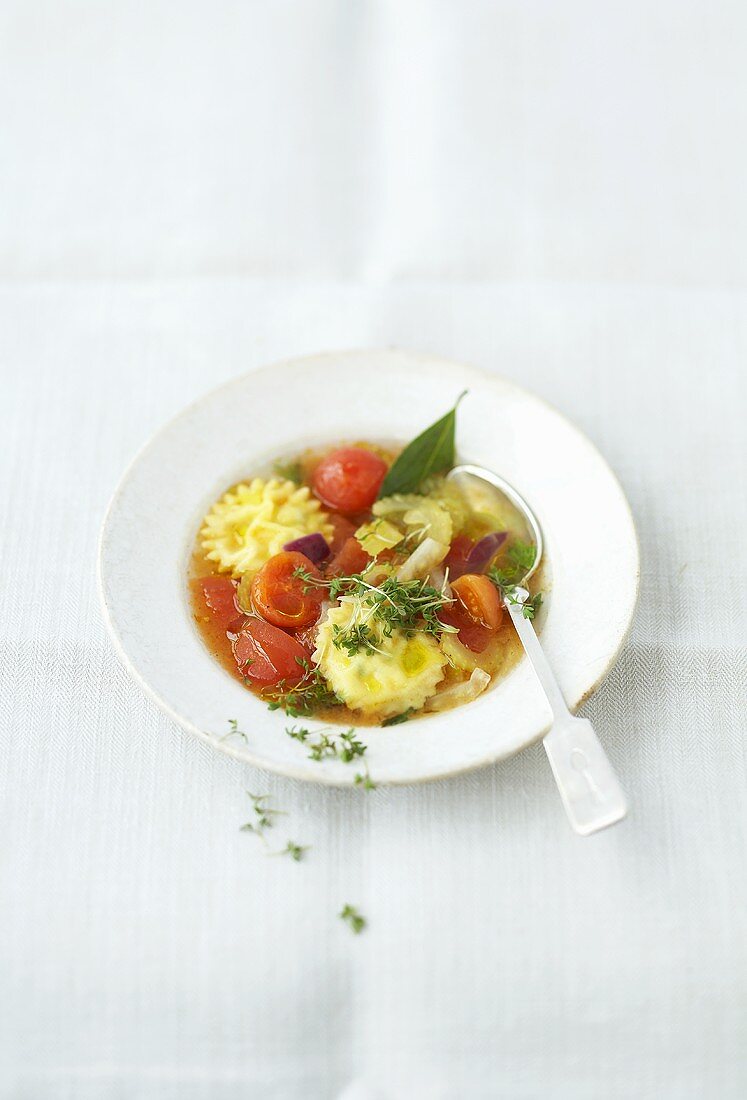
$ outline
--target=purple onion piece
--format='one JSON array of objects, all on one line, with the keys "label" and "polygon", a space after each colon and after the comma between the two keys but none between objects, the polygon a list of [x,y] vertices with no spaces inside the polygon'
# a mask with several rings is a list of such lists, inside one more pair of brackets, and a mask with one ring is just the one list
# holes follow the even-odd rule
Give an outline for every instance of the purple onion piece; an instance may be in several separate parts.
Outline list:
[{"label": "purple onion piece", "polygon": [[321,533],[313,533],[291,541],[283,546],[284,551],[294,551],[302,553],[315,564],[319,564],[328,558],[331,552],[327,542]]},{"label": "purple onion piece", "polygon": [[479,540],[471,550],[466,560],[467,570],[471,572],[482,572],[504,543],[508,537],[508,532],[502,531],[488,534]]}]

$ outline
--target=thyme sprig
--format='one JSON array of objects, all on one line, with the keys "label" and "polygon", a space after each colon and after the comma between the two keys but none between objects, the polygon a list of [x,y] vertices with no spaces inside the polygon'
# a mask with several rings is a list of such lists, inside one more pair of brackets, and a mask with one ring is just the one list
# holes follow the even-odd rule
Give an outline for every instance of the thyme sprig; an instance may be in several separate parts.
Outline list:
[{"label": "thyme sprig", "polygon": [[[250,799],[255,817],[239,827],[241,832],[251,832],[260,838],[265,846],[269,847],[265,832],[274,826],[276,816],[284,815],[285,811],[273,808],[267,805],[267,801],[271,796],[267,794],[257,794],[247,791],[247,795]],[[301,845],[289,839],[284,848],[265,852],[269,855],[289,855],[293,861],[300,862],[305,851],[309,849],[309,845]]]},{"label": "thyme sprig", "polygon": [[[314,735],[308,728],[292,726],[286,728],[286,734],[293,739],[298,741],[310,749],[309,758],[318,762],[330,758],[338,759],[344,763],[350,763],[357,759],[364,757],[368,746],[356,737],[354,727],[338,733],[330,729],[318,731]],[[354,784],[361,787],[366,791],[375,789],[376,785],[370,775],[367,763],[363,759],[364,771],[355,774]]]},{"label": "thyme sprig", "polygon": [[322,707],[342,706],[341,700],[330,688],[318,667],[312,666],[306,658],[296,658],[297,662],[304,670],[304,676],[298,684],[288,685],[282,681],[273,689],[264,696],[269,700],[268,709],[272,711],[281,709],[290,717],[309,717]]},{"label": "thyme sprig", "polygon": [[366,926],[366,919],[359,912],[355,906],[346,903],[339,914],[340,919],[347,923],[355,935],[360,934]]},{"label": "thyme sprig", "polygon": [[247,795],[251,801],[256,820],[247,822],[240,827],[240,831],[247,831],[262,835],[266,829],[271,828],[274,824],[273,818],[279,815],[283,815],[284,811],[272,808],[266,805],[267,800],[272,796],[266,794],[262,795],[256,795],[251,792],[247,791]]},{"label": "thyme sprig", "polygon": [[336,758],[345,763],[349,763],[357,757],[361,757],[366,753],[367,745],[359,740],[355,736],[356,731],[353,727],[336,735],[333,731],[320,730],[314,736],[308,728],[292,726],[286,728],[286,735],[304,744],[310,750],[309,758],[316,761],[320,761],[326,758]]},{"label": "thyme sprig", "polygon": [[308,850],[310,846],[297,844],[291,840],[288,840],[285,848],[273,854],[280,855],[289,855],[292,860],[299,863],[303,857],[303,853]]},{"label": "thyme sprig", "polygon": [[248,744],[248,738],[244,731],[240,730],[238,727],[238,720],[234,719],[229,719],[228,722],[229,726],[229,730],[226,734],[222,735],[219,739],[221,742],[231,737],[236,736],[242,738],[244,742]]}]

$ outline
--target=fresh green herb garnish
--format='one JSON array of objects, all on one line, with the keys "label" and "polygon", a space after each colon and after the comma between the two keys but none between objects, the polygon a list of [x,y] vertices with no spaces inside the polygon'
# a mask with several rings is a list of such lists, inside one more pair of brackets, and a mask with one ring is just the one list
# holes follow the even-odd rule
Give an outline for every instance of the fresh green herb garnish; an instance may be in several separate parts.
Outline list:
[{"label": "fresh green herb garnish", "polygon": [[284,812],[264,805],[271,795],[256,795],[248,791],[247,795],[251,799],[256,820],[248,822],[240,827],[240,831],[249,831],[262,835],[265,829],[272,827],[274,823],[272,819],[277,815],[281,815]]},{"label": "fresh green herb garnish", "polygon": [[[351,657],[361,650],[376,653],[378,636],[391,637],[395,629],[403,630],[408,637],[419,631],[438,636],[445,628],[438,618],[440,610],[453,599],[423,580],[400,581],[395,577],[387,577],[378,587],[367,582],[365,573],[332,578],[328,581],[316,577],[302,568],[297,568],[292,575],[305,581],[308,587],[327,587],[332,601],[340,595],[354,596],[362,601],[361,614],[365,616],[343,629],[335,627],[333,631],[333,643],[336,648],[346,650]],[[379,632],[371,628],[375,625]]]},{"label": "fresh green herb garnish", "polygon": [[416,711],[414,707],[409,707],[408,709],[401,713],[388,718],[381,723],[383,727],[393,726],[407,722]]},{"label": "fresh green herb garnish", "polygon": [[303,482],[303,474],[301,464],[297,461],[285,463],[279,461],[274,463],[273,470],[276,476],[300,484]]},{"label": "fresh green herb garnish", "polygon": [[[309,758],[316,761],[321,761],[326,758],[336,758],[346,764],[365,755],[367,745],[356,738],[354,727],[339,733],[328,730],[318,731],[314,736],[308,728],[291,726],[286,728],[285,732],[290,737],[300,742],[310,749]],[[354,784],[368,790],[375,789],[376,785],[371,777],[364,759],[365,773],[355,773]]]},{"label": "fresh green herb garnish", "polygon": [[234,736],[242,738],[245,743],[248,743],[248,739],[246,734],[238,728],[238,721],[235,719],[231,719],[227,721],[230,727],[228,732],[222,736],[219,740],[222,741]]},{"label": "fresh green herb garnish", "polygon": [[508,564],[503,567],[492,566],[487,573],[489,578],[499,590],[502,596],[511,603],[522,606],[523,617],[530,620],[534,619],[542,604],[542,594],[539,593],[523,602],[517,598],[516,590],[526,574],[534,564],[536,556],[536,548],[534,544],[517,541],[507,550]]},{"label": "fresh green herb garnish", "polygon": [[463,392],[459,397],[451,410],[408,444],[389,469],[379,493],[379,499],[398,493],[408,493],[416,491],[429,475],[451,468],[454,464],[456,413],[457,407],[467,391]]},{"label": "fresh green herb garnish", "polygon": [[338,747],[338,755],[341,761],[346,763],[352,761],[354,758],[364,756],[367,746],[362,742],[354,738],[355,730],[352,728],[346,732],[339,735],[341,743]]},{"label": "fresh green herb garnish", "polygon": [[296,862],[300,862],[303,857],[303,853],[308,850],[309,846],[299,845],[290,840],[288,840],[285,848],[276,853],[280,855],[287,854]]},{"label": "fresh green herb garnish", "polygon": [[347,903],[339,914],[340,919],[348,923],[354,934],[360,934],[366,926],[366,919],[358,912],[357,908]]},{"label": "fresh green herb garnish", "polygon": [[[241,832],[252,832],[260,838],[267,849],[268,843],[265,834],[267,830],[275,825],[273,818],[285,812],[265,805],[271,796],[266,794],[262,795],[257,795],[247,791],[247,795],[251,800],[255,818],[239,827]],[[309,846],[300,845],[289,839],[284,848],[274,851],[265,851],[269,855],[288,855],[298,863]]]},{"label": "fresh green herb garnish", "polygon": [[355,729],[351,728],[338,734],[322,730],[318,732],[313,740],[312,731],[304,727],[288,727],[285,732],[290,737],[303,743],[310,749],[309,758],[313,760],[320,761],[325,758],[337,758],[346,763],[365,754],[367,746],[355,737]]},{"label": "fresh green herb garnish", "polygon": [[357,624],[343,629],[337,625],[333,625],[333,644],[336,648],[345,650],[349,656],[353,656],[361,650],[369,652],[380,652],[376,645],[377,638],[370,628],[364,624]]},{"label": "fresh green herb garnish", "polygon": [[[376,651],[378,637],[390,638],[395,629],[403,631],[408,638],[417,632],[438,635],[445,629],[437,616],[444,605],[453,601],[440,591],[422,580],[401,581],[394,577],[388,577],[379,587],[373,587],[352,578],[350,589],[345,592],[362,599],[362,613],[365,617],[364,622],[354,622],[344,630],[337,630],[332,643],[338,648],[345,648],[351,656],[360,650]],[[373,631],[369,623],[375,624],[378,629]]]},{"label": "fresh green herb garnish", "polygon": [[523,617],[529,620],[533,620],[540,609],[542,602],[542,593],[537,593],[533,598],[529,598],[523,602],[516,598],[515,590],[506,590],[505,595],[509,602],[521,606]]},{"label": "fresh green herb garnish", "polygon": [[329,687],[318,667],[311,665],[307,659],[296,659],[305,672],[303,679],[296,685],[286,687],[282,682],[271,692],[266,693],[264,697],[269,700],[268,707],[271,711],[281,709],[291,717],[308,717],[321,708],[342,705],[340,699]]}]

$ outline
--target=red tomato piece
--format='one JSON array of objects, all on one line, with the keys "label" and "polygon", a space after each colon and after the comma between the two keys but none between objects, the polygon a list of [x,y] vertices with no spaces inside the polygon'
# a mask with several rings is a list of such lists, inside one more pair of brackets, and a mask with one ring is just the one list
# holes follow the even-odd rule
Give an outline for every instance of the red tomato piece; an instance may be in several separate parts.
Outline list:
[{"label": "red tomato piece", "polygon": [[290,685],[298,683],[306,673],[300,662],[308,662],[308,652],[296,639],[277,627],[258,618],[250,618],[232,643],[233,652],[240,673],[249,679],[263,685],[273,685],[284,682]]},{"label": "red tomato piece", "polygon": [[453,540],[444,564],[448,567],[450,580],[456,579],[468,572],[467,559],[475,544],[473,540],[464,535],[457,535]]},{"label": "red tomato piece", "polygon": [[315,494],[327,507],[345,514],[357,513],[368,509],[375,501],[388,469],[386,462],[372,452],[359,448],[342,448],[326,456],[313,471],[312,484]]},{"label": "red tomato piece", "polygon": [[452,582],[452,590],[454,594],[472,618],[492,631],[496,632],[502,620],[503,614],[503,607],[497,590],[486,575],[479,574],[466,574]]},{"label": "red tomato piece", "polygon": [[319,626],[319,620],[301,630],[294,635],[296,639],[305,649],[309,656],[313,653],[316,647],[316,637]]},{"label": "red tomato piece", "polygon": [[455,627],[458,632],[458,640],[471,651],[481,653],[496,634],[503,616],[503,607],[496,589],[485,575],[465,574],[452,583],[452,592],[457,599],[442,610],[439,617],[447,625]]},{"label": "red tomato piece", "polygon": [[240,617],[240,611],[236,603],[236,583],[230,578],[226,576],[207,576],[194,582],[214,620],[225,630]]},{"label": "red tomato piece", "polygon": [[276,626],[288,629],[299,629],[309,625],[318,618],[319,606],[327,590],[321,585],[315,588],[309,581],[294,575],[299,569],[321,582],[322,576],[316,566],[304,555],[296,551],[282,551],[269,559],[253,578],[251,586],[251,598],[254,609],[262,618]]},{"label": "red tomato piece", "polygon": [[347,540],[353,536],[357,527],[350,519],[338,514],[332,513],[329,517],[334,529],[334,531],[330,546],[333,555],[336,555],[342,548]]},{"label": "red tomato piece", "polygon": [[365,551],[356,538],[348,538],[342,548],[328,564],[326,571],[328,576],[347,576],[359,573],[366,567],[371,560],[370,555]]},{"label": "red tomato piece", "polygon": [[484,651],[488,644],[495,635],[495,631],[491,630],[472,618],[460,603],[455,603],[443,608],[439,615],[440,620],[446,625],[455,627],[458,632],[458,640],[467,648],[476,653],[480,653]]}]

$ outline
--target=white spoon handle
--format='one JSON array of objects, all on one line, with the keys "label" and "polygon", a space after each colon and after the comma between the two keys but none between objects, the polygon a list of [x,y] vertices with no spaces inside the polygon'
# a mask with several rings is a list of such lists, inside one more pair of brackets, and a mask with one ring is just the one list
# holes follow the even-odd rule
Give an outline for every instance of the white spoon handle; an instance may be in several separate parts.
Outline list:
[{"label": "white spoon handle", "polygon": [[578,834],[588,835],[620,820],[628,813],[626,799],[606,754],[589,720],[571,715],[530,620],[523,616],[522,606],[507,600],[506,606],[523,646],[553,711],[553,725],[544,739],[544,744],[563,803],[572,826]]}]

